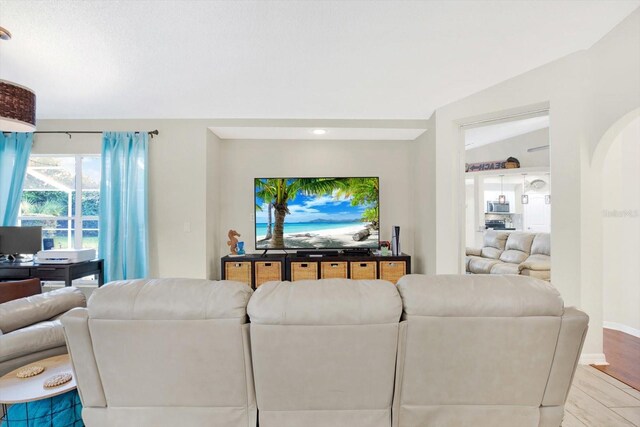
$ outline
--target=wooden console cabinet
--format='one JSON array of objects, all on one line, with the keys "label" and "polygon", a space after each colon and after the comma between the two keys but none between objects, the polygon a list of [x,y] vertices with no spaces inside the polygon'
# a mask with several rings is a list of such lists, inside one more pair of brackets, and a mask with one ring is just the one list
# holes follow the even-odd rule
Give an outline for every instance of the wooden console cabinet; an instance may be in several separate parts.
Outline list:
[{"label": "wooden console cabinet", "polygon": [[395,284],[403,275],[411,273],[411,256],[404,254],[397,256],[346,256],[342,255],[327,257],[300,257],[293,254],[271,254],[262,256],[258,253],[241,257],[232,257],[226,256],[221,259],[221,275],[223,280],[236,280],[247,284],[255,289],[267,281],[288,280],[292,281],[301,280],[311,280],[325,278],[348,278],[361,280],[368,279],[378,279],[387,280]]}]

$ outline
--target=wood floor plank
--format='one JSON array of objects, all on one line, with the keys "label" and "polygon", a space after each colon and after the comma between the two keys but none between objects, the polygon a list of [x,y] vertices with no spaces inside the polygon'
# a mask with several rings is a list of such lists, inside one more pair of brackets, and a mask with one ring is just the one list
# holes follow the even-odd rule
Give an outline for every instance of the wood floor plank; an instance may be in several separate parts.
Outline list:
[{"label": "wood floor plank", "polygon": [[637,390],[632,388],[628,388],[624,389],[621,389],[625,392],[629,394],[635,398],[639,400],[640,400],[640,391]]},{"label": "wood floor plank", "polygon": [[562,422],[561,427],[586,427],[584,423],[577,419],[576,417],[566,410],[565,411],[564,418]]},{"label": "wood floor plank", "polygon": [[627,427],[634,425],[618,414],[614,412],[595,399],[591,397],[577,387],[572,387],[567,400],[566,409],[569,412],[588,427]]},{"label": "wood floor plank", "polygon": [[582,365],[577,369],[581,369],[604,380],[605,381],[621,389],[625,389],[630,388],[630,386],[622,382],[607,374],[592,366],[588,365]]},{"label": "wood floor plank", "polygon": [[589,373],[582,369],[578,369],[574,377],[573,385],[586,393],[607,407],[640,407],[640,401],[629,394],[606,381]]},{"label": "wood floor plank", "polygon": [[631,422],[636,426],[640,426],[640,408],[612,408],[612,410],[620,415],[624,418]]},{"label": "wood floor plank", "polygon": [[636,361],[640,360],[640,338],[619,331],[603,328],[603,346],[605,355],[610,365],[606,366],[596,366],[597,369],[614,377],[636,389],[640,389],[640,364]]}]

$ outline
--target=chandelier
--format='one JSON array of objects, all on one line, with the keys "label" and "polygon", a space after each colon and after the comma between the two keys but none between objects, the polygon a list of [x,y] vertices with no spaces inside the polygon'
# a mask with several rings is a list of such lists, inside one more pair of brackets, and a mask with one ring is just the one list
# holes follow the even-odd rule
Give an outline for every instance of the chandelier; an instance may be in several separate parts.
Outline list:
[{"label": "chandelier", "polygon": [[[35,122],[36,118],[36,95],[31,89],[5,80],[0,80],[0,131],[7,132],[32,132],[36,130]],[[9,40],[11,36],[10,32],[0,26],[0,40]]]}]

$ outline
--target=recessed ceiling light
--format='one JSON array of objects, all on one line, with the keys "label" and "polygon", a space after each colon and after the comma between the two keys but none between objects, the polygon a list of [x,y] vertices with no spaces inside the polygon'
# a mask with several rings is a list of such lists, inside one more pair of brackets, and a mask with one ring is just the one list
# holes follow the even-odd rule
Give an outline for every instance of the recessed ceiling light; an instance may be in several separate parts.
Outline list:
[{"label": "recessed ceiling light", "polygon": [[327,130],[323,129],[315,129],[311,132],[315,135],[323,135],[327,133]]}]

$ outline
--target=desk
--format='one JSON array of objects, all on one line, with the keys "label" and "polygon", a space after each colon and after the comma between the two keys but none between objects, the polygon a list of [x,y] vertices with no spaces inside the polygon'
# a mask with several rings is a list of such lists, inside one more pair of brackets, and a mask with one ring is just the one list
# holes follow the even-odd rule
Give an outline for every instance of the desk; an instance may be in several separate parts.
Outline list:
[{"label": "desk", "polygon": [[18,280],[32,278],[38,278],[42,281],[64,281],[65,286],[71,286],[73,280],[92,275],[98,275],[98,287],[102,286],[104,282],[103,263],[105,262],[101,259],[69,264],[40,264],[32,262],[18,263],[20,262],[12,262],[0,263],[0,280]]}]

